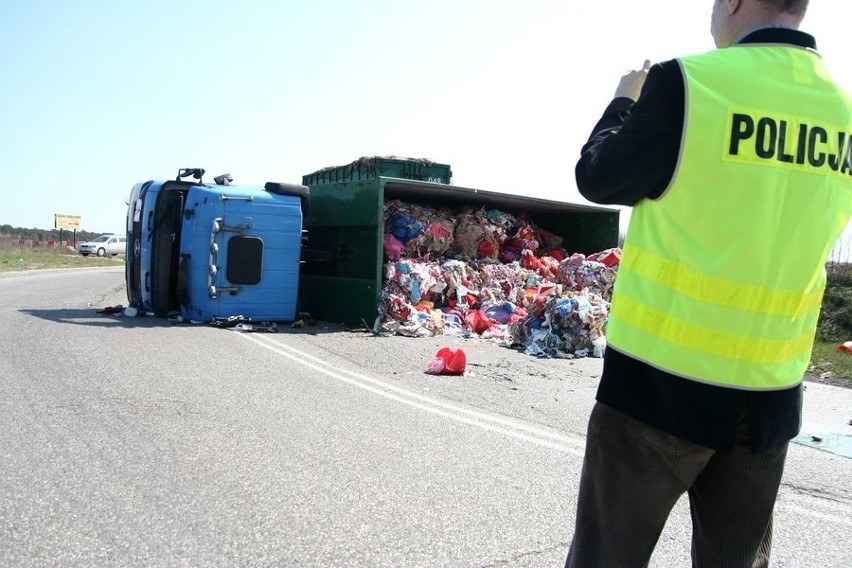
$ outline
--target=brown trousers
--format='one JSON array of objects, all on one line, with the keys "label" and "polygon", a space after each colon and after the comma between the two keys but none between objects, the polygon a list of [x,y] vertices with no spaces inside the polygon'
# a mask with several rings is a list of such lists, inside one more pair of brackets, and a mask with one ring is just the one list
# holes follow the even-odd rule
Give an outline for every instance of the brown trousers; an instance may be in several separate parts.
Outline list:
[{"label": "brown trousers", "polygon": [[745,414],[741,419],[734,450],[730,453],[717,452],[675,437],[597,402],[591,416],[579,493],[575,531],[565,568],[642,567],[647,565],[672,508],[684,492],[688,492],[693,526],[692,547],[693,568],[768,567],[771,544],[773,510],[783,471],[788,446],[753,456],[748,446],[748,422]]}]

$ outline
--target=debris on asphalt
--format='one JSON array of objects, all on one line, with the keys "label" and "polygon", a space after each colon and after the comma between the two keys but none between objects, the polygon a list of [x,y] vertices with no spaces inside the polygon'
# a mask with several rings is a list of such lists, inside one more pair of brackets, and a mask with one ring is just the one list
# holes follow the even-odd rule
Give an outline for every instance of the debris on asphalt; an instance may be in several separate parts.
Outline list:
[{"label": "debris on asphalt", "polygon": [[464,375],[466,368],[466,353],[460,348],[456,349],[448,347],[442,347],[436,354],[432,361],[428,363],[426,374],[443,375]]}]

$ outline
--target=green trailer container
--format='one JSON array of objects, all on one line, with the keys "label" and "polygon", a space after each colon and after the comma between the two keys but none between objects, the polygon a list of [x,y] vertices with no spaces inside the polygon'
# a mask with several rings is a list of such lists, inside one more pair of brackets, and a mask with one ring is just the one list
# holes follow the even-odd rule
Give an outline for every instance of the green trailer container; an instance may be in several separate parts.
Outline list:
[{"label": "green trailer container", "polygon": [[452,173],[449,165],[436,163],[430,160],[422,159],[404,158],[391,156],[389,157],[363,157],[350,164],[325,168],[303,176],[303,185],[310,186],[373,179],[380,177],[388,177],[444,184],[450,184],[452,180]]},{"label": "green trailer container", "polygon": [[377,313],[378,300],[383,284],[384,250],[384,203],[396,199],[409,203],[437,206],[471,206],[498,209],[514,215],[525,215],[539,226],[563,237],[565,250],[587,254],[617,246],[619,226],[619,213],[617,209],[580,205],[440,184],[385,177],[311,186],[311,206],[306,222],[309,240],[304,249],[300,280],[300,304],[302,310],[321,320],[372,327]]}]

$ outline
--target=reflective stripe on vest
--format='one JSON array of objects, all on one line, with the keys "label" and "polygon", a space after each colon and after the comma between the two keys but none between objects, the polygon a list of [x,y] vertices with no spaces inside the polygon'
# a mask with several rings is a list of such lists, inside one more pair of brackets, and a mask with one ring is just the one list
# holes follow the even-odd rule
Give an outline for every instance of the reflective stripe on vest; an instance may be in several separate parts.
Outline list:
[{"label": "reflective stripe on vest", "polygon": [[784,389],[799,383],[808,365],[825,284],[824,265],[833,246],[852,214],[852,100],[833,83],[816,52],[788,46],[742,45],[680,60],[686,83],[686,115],[678,167],[667,192],[658,200],[644,200],[634,208],[616,283],[607,332],[608,343],[620,351],[669,373],[702,382],[749,390]]}]

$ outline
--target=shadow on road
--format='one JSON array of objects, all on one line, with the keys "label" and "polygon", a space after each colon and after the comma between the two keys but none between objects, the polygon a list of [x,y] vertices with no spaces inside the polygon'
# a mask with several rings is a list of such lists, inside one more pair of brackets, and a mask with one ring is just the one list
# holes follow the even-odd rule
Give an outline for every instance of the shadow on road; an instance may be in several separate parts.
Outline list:
[{"label": "shadow on road", "polygon": [[52,322],[75,325],[106,328],[111,327],[133,328],[210,327],[235,330],[247,333],[273,333],[314,335],[347,331],[370,334],[367,330],[350,330],[339,324],[320,321],[314,322],[286,323],[254,322],[242,320],[236,321],[231,324],[215,325],[211,323],[195,323],[156,316],[125,317],[121,311],[110,312],[110,309],[92,308],[68,308],[64,309],[21,309],[19,312]]},{"label": "shadow on road", "polygon": [[22,313],[57,323],[96,327],[142,327],[147,328],[170,327],[171,323],[167,319],[152,317],[143,317],[129,318],[113,314],[98,313],[99,308],[69,308],[67,309],[26,309],[18,310]]}]

